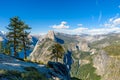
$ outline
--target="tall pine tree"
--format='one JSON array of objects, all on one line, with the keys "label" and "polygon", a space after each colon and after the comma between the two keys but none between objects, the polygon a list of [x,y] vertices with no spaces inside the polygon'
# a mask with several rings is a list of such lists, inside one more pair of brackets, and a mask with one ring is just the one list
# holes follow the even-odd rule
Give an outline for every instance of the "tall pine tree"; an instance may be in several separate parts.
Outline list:
[{"label": "tall pine tree", "polygon": [[7,37],[10,45],[11,44],[10,46],[14,47],[13,48],[15,58],[16,57],[20,56],[19,55],[18,52],[21,52],[19,51],[24,50],[25,59],[27,57],[26,54],[26,50],[29,49],[30,44],[29,43],[29,39],[28,38],[29,32],[26,32],[30,29],[32,29],[17,17],[12,17],[14,18],[10,18],[10,23],[8,27],[7,28],[9,31],[7,35]]},{"label": "tall pine tree", "polygon": [[9,39],[9,43],[13,45],[12,46],[14,51],[14,56],[16,57],[20,56],[18,54],[19,49],[20,39],[19,41],[20,37],[19,38],[20,34],[21,30],[20,32],[21,28],[20,30],[22,24],[24,23],[17,17],[12,17],[14,18],[10,18],[10,23],[7,28],[9,31],[7,35],[8,39]]}]

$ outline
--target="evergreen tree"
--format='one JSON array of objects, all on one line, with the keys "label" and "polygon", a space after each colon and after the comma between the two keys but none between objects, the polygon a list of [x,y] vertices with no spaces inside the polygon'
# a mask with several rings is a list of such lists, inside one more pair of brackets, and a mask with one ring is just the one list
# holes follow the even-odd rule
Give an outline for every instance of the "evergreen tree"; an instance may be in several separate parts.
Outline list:
[{"label": "evergreen tree", "polygon": [[19,56],[18,53],[20,50],[19,45],[20,47],[20,41],[21,43],[20,39],[21,25],[22,27],[23,23],[18,17],[12,17],[14,18],[10,18],[10,23],[7,28],[9,31],[7,35],[8,40],[9,38],[9,42],[12,46],[14,51],[14,56],[17,57]]},{"label": "evergreen tree", "polygon": [[63,48],[59,43],[55,43],[52,47],[52,57],[50,58],[55,58],[56,62],[58,62],[58,59],[63,57],[65,52]]},{"label": "evergreen tree", "polygon": [[10,19],[10,23],[8,27],[7,28],[9,31],[7,35],[7,37],[9,41],[8,43],[12,45],[9,46],[13,47],[14,52],[14,56],[18,56],[18,52],[21,52],[19,51],[24,50],[24,54],[25,58],[24,56],[25,59],[27,57],[26,52],[29,48],[30,50],[30,44],[28,36],[30,33],[31,32],[26,32],[31,29],[31,28],[22,21],[17,17],[14,17]]},{"label": "evergreen tree", "polygon": [[27,52],[26,51],[30,49],[30,44],[31,46],[30,41],[28,37],[30,33],[31,32],[26,32],[31,29],[29,26],[23,23],[21,34],[20,36],[21,36],[22,45],[24,52],[24,57],[26,60],[27,56]]}]

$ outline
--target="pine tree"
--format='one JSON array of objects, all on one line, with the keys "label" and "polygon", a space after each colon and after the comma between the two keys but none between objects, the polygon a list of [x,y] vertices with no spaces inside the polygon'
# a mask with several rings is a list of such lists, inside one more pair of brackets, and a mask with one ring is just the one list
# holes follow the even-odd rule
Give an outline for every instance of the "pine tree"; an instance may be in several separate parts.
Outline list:
[{"label": "pine tree", "polygon": [[31,32],[26,32],[31,29],[28,25],[24,24],[23,23],[22,30],[20,37],[21,36],[22,45],[24,52],[24,59],[28,58],[27,57],[27,52],[26,51],[30,49],[30,44],[31,46],[30,41],[28,37],[30,33]]},{"label": "pine tree", "polygon": [[10,23],[7,28],[9,31],[7,35],[8,39],[9,39],[9,43],[12,45],[14,52],[14,56],[16,57],[20,56],[18,54],[20,47],[19,49],[20,41],[20,37],[21,27],[23,24],[23,22],[17,17],[12,17],[14,18],[10,18]]},{"label": "pine tree", "polygon": [[65,52],[63,48],[59,43],[55,43],[52,47],[52,57],[50,58],[55,58],[56,62],[58,62],[58,59],[63,57]]},{"label": "pine tree", "polygon": [[7,36],[8,39],[10,44],[12,44],[9,46],[12,46],[14,50],[14,56],[18,56],[18,52],[21,52],[19,51],[24,50],[24,58],[26,58],[27,57],[26,52],[29,48],[30,50],[30,42],[28,36],[28,35],[31,33],[27,31],[31,29],[31,28],[22,21],[17,17],[14,17],[10,19],[10,23],[8,27],[6,28],[10,31],[9,32]]}]

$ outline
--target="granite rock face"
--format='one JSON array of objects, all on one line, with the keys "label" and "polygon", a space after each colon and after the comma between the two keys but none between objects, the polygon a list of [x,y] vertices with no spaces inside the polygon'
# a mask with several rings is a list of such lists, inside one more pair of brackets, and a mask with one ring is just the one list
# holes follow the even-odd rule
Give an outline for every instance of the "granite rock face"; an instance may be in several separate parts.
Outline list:
[{"label": "granite rock face", "polygon": [[110,56],[106,54],[108,53],[104,52],[106,51],[100,50],[97,55],[94,56],[93,61],[93,65],[96,69],[96,73],[102,77],[102,79],[100,80],[116,80],[120,79],[120,71],[119,73],[120,69],[120,57],[118,56]]},{"label": "granite rock face", "polygon": [[52,41],[56,41],[56,39],[54,31],[48,31],[48,35],[47,33],[46,38],[48,38],[52,40]]},{"label": "granite rock face", "polygon": [[56,43],[56,42],[62,45],[66,52],[67,50],[78,51],[89,51],[88,43],[84,40],[81,39],[81,40],[77,37],[75,36],[62,34],[58,33],[60,34],[53,32],[55,31],[49,31],[43,38],[39,39],[33,51],[30,55],[30,60],[32,61],[45,63],[45,64],[49,61],[55,61],[51,59],[51,53],[52,53],[50,49],[50,47]]},{"label": "granite rock face", "polygon": [[103,76],[106,71],[105,71],[107,67],[108,62],[110,59],[108,55],[107,55],[105,51],[101,50],[98,52],[99,54],[98,53],[95,57],[94,55],[93,62],[94,65],[93,66],[97,69],[96,72],[97,74]]}]

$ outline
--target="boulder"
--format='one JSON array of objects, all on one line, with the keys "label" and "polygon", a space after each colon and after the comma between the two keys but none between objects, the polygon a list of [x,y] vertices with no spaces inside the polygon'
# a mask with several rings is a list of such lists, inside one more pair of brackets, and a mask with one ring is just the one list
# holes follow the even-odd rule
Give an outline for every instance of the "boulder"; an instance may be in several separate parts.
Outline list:
[{"label": "boulder", "polygon": [[69,71],[66,65],[63,64],[58,62],[53,62],[49,61],[48,64],[49,68],[50,66],[49,73],[50,74],[52,74],[50,75],[56,78],[56,79],[59,78],[59,80],[70,80],[70,76]]}]

